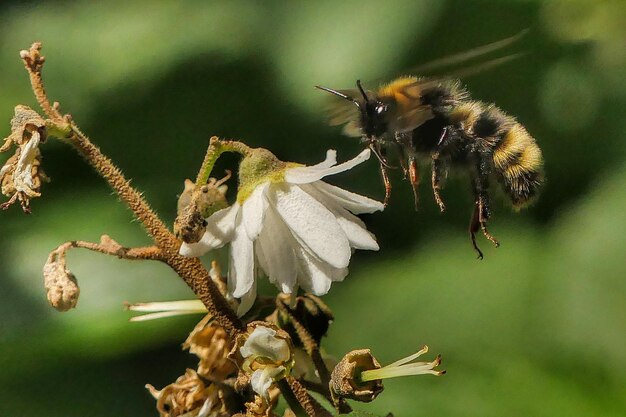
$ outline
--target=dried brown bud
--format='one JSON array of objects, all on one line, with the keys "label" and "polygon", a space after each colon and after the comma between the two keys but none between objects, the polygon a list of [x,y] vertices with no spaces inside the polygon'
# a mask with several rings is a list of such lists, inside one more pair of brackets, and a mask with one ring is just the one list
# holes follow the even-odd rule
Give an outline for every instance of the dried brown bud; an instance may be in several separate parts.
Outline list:
[{"label": "dried brown bud", "polygon": [[44,286],[47,292],[47,297],[50,304],[58,311],[64,312],[76,307],[79,298],[80,290],[75,276],[66,268],[65,257],[65,253],[57,250],[50,254],[46,263],[43,268]]},{"label": "dried brown bud", "polygon": [[227,334],[223,328],[214,323],[210,322],[211,318],[208,314],[205,318],[200,321],[192,331],[183,345],[183,349],[189,349],[190,353],[195,354],[200,360],[198,368],[198,373],[202,376],[213,381],[221,381],[232,375],[236,374],[237,370],[235,363],[228,359],[228,354],[232,348],[232,344]]},{"label": "dried brown bud", "polygon": [[206,223],[205,219],[215,212],[228,206],[225,195],[227,190],[227,186],[222,184],[229,179],[232,174],[228,171],[226,176],[218,181],[214,178],[210,178],[208,183],[199,187],[189,179],[185,180],[185,188],[178,201],[177,216],[174,225],[174,229],[175,235],[186,243],[197,243],[202,237],[206,229]]},{"label": "dried brown bud", "polygon": [[362,371],[376,369],[380,369],[381,365],[372,355],[369,349],[361,349],[349,352],[339,362],[332,372],[330,385],[331,391],[334,396],[365,402],[371,402],[382,392],[384,388],[381,380],[376,380],[365,382],[361,381],[360,375]]},{"label": "dried brown bud", "polygon": [[270,400],[266,401],[260,396],[255,396],[254,402],[249,402],[245,403],[246,409],[245,417],[273,417],[277,416],[272,412],[278,401],[279,393],[280,393],[278,389],[274,389],[274,396],[270,395]]},{"label": "dried brown bud", "polygon": [[157,409],[161,417],[174,417],[181,416],[187,413],[194,416],[201,415],[216,417],[225,417],[230,415],[225,408],[223,400],[223,394],[216,384],[206,383],[193,369],[187,369],[186,373],[178,378],[175,382],[165,387],[161,390],[157,390],[151,385],[147,383],[146,387],[154,398],[157,400]]}]

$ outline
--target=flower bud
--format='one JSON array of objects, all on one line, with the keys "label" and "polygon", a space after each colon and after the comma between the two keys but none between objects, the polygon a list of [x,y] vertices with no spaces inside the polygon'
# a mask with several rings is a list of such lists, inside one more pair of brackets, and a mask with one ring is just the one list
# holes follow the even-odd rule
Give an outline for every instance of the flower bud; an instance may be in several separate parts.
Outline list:
[{"label": "flower bud", "polygon": [[43,268],[44,286],[47,292],[47,297],[50,304],[58,311],[64,312],[76,307],[80,291],[76,278],[66,267],[65,260],[65,253],[52,252]]},{"label": "flower bud", "polygon": [[362,349],[349,352],[344,356],[334,369],[331,375],[330,389],[333,395],[343,398],[351,399],[363,402],[371,402],[382,392],[384,388],[381,380],[376,380],[365,382],[361,381],[361,372],[367,370],[380,369],[381,365],[372,355],[369,349]]}]

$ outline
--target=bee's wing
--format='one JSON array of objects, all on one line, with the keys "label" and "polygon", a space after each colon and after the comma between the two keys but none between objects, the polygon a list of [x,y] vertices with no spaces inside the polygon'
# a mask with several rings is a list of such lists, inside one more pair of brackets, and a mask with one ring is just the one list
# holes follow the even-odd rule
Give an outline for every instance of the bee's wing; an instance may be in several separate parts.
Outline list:
[{"label": "bee's wing", "polygon": [[524,29],[514,35],[488,44],[487,44],[454,54],[443,57],[414,67],[410,69],[411,72],[423,74],[430,73],[433,71],[437,71],[443,68],[466,63],[471,60],[505,48],[513,44],[524,37],[529,33],[529,29]]},{"label": "bee's wing", "polygon": [[[328,118],[329,125],[333,126],[344,125],[343,132],[346,136],[357,137],[361,137],[361,131],[358,120],[359,120],[359,115],[357,106],[352,101],[336,96],[329,96],[327,108]],[[355,89],[347,89],[345,90],[336,90],[340,93],[358,100],[360,95],[359,91]]]},{"label": "bee's wing", "polygon": [[405,112],[399,117],[395,120],[394,130],[401,133],[405,132],[409,132],[415,129],[427,121],[433,118],[435,116],[429,106],[421,106],[413,109],[409,111]]},{"label": "bee's wing", "polygon": [[430,106],[422,104],[421,96],[424,91],[439,84],[442,80],[426,79],[419,79],[414,82],[404,86],[397,92],[401,99],[401,103],[397,103],[405,108],[397,112],[398,116],[393,122],[393,130],[400,132],[408,132],[413,130],[434,117]]}]

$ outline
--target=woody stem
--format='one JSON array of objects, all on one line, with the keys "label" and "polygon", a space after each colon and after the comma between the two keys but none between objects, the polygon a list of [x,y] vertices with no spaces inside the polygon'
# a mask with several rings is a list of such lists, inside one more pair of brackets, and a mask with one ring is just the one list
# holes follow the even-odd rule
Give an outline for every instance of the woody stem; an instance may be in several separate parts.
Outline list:
[{"label": "woody stem", "polygon": [[72,134],[67,140],[107,182],[132,211],[162,252],[163,261],[169,265],[186,283],[201,300],[218,323],[233,337],[245,328],[242,323],[227,303],[223,296],[210,278],[207,270],[197,258],[187,258],[178,254],[180,243],[169,230],[136,189],[131,186],[129,182],[111,160],[102,153],[80,130],[72,121],[71,123]]},{"label": "woody stem", "polygon": [[134,260],[162,260],[162,253],[159,247],[155,246],[132,248],[128,248],[120,246],[116,242],[109,240],[108,236],[103,236],[103,241],[100,243],[95,243],[83,241],[70,241],[63,244],[58,247],[54,252],[65,252],[71,248],[82,248],[108,255],[116,256],[121,259]]},{"label": "woody stem", "polygon": [[210,277],[208,271],[197,258],[185,258],[178,254],[180,243],[151,208],[142,196],[129,182],[111,160],[102,153],[77,126],[68,115],[62,116],[58,110],[58,104],[51,105],[44,88],[41,72],[45,59],[40,53],[41,43],[34,43],[28,51],[21,51],[20,55],[28,72],[34,94],[43,110],[50,119],[47,124],[48,131],[74,147],[100,175],[105,179],[120,198],[129,207],[158,247],[163,261],[175,271],[195,293],[215,319],[233,338],[244,330],[244,326],[231,308]]}]

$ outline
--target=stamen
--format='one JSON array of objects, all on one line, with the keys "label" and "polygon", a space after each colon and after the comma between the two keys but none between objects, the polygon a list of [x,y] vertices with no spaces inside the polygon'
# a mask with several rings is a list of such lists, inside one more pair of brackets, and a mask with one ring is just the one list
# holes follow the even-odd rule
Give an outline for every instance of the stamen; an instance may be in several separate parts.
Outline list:
[{"label": "stamen", "polygon": [[421,350],[411,355],[386,366],[387,367],[393,367],[402,365],[412,361],[422,355],[428,352],[428,346],[424,345]]},{"label": "stamen", "polygon": [[131,318],[130,321],[135,322],[144,321],[168,317],[193,314],[206,314],[207,310],[200,300],[181,300],[183,301],[160,302],[144,303],[126,304],[127,310],[142,312],[148,312],[149,314],[140,315]]},{"label": "stamen", "polygon": [[428,374],[439,376],[445,374],[445,371],[433,370],[442,363],[440,354],[432,362],[420,362],[408,363],[422,355],[428,351],[428,347],[424,346],[422,349],[414,354],[381,368],[362,371],[360,375],[360,381],[365,382],[390,378],[405,376]]}]

